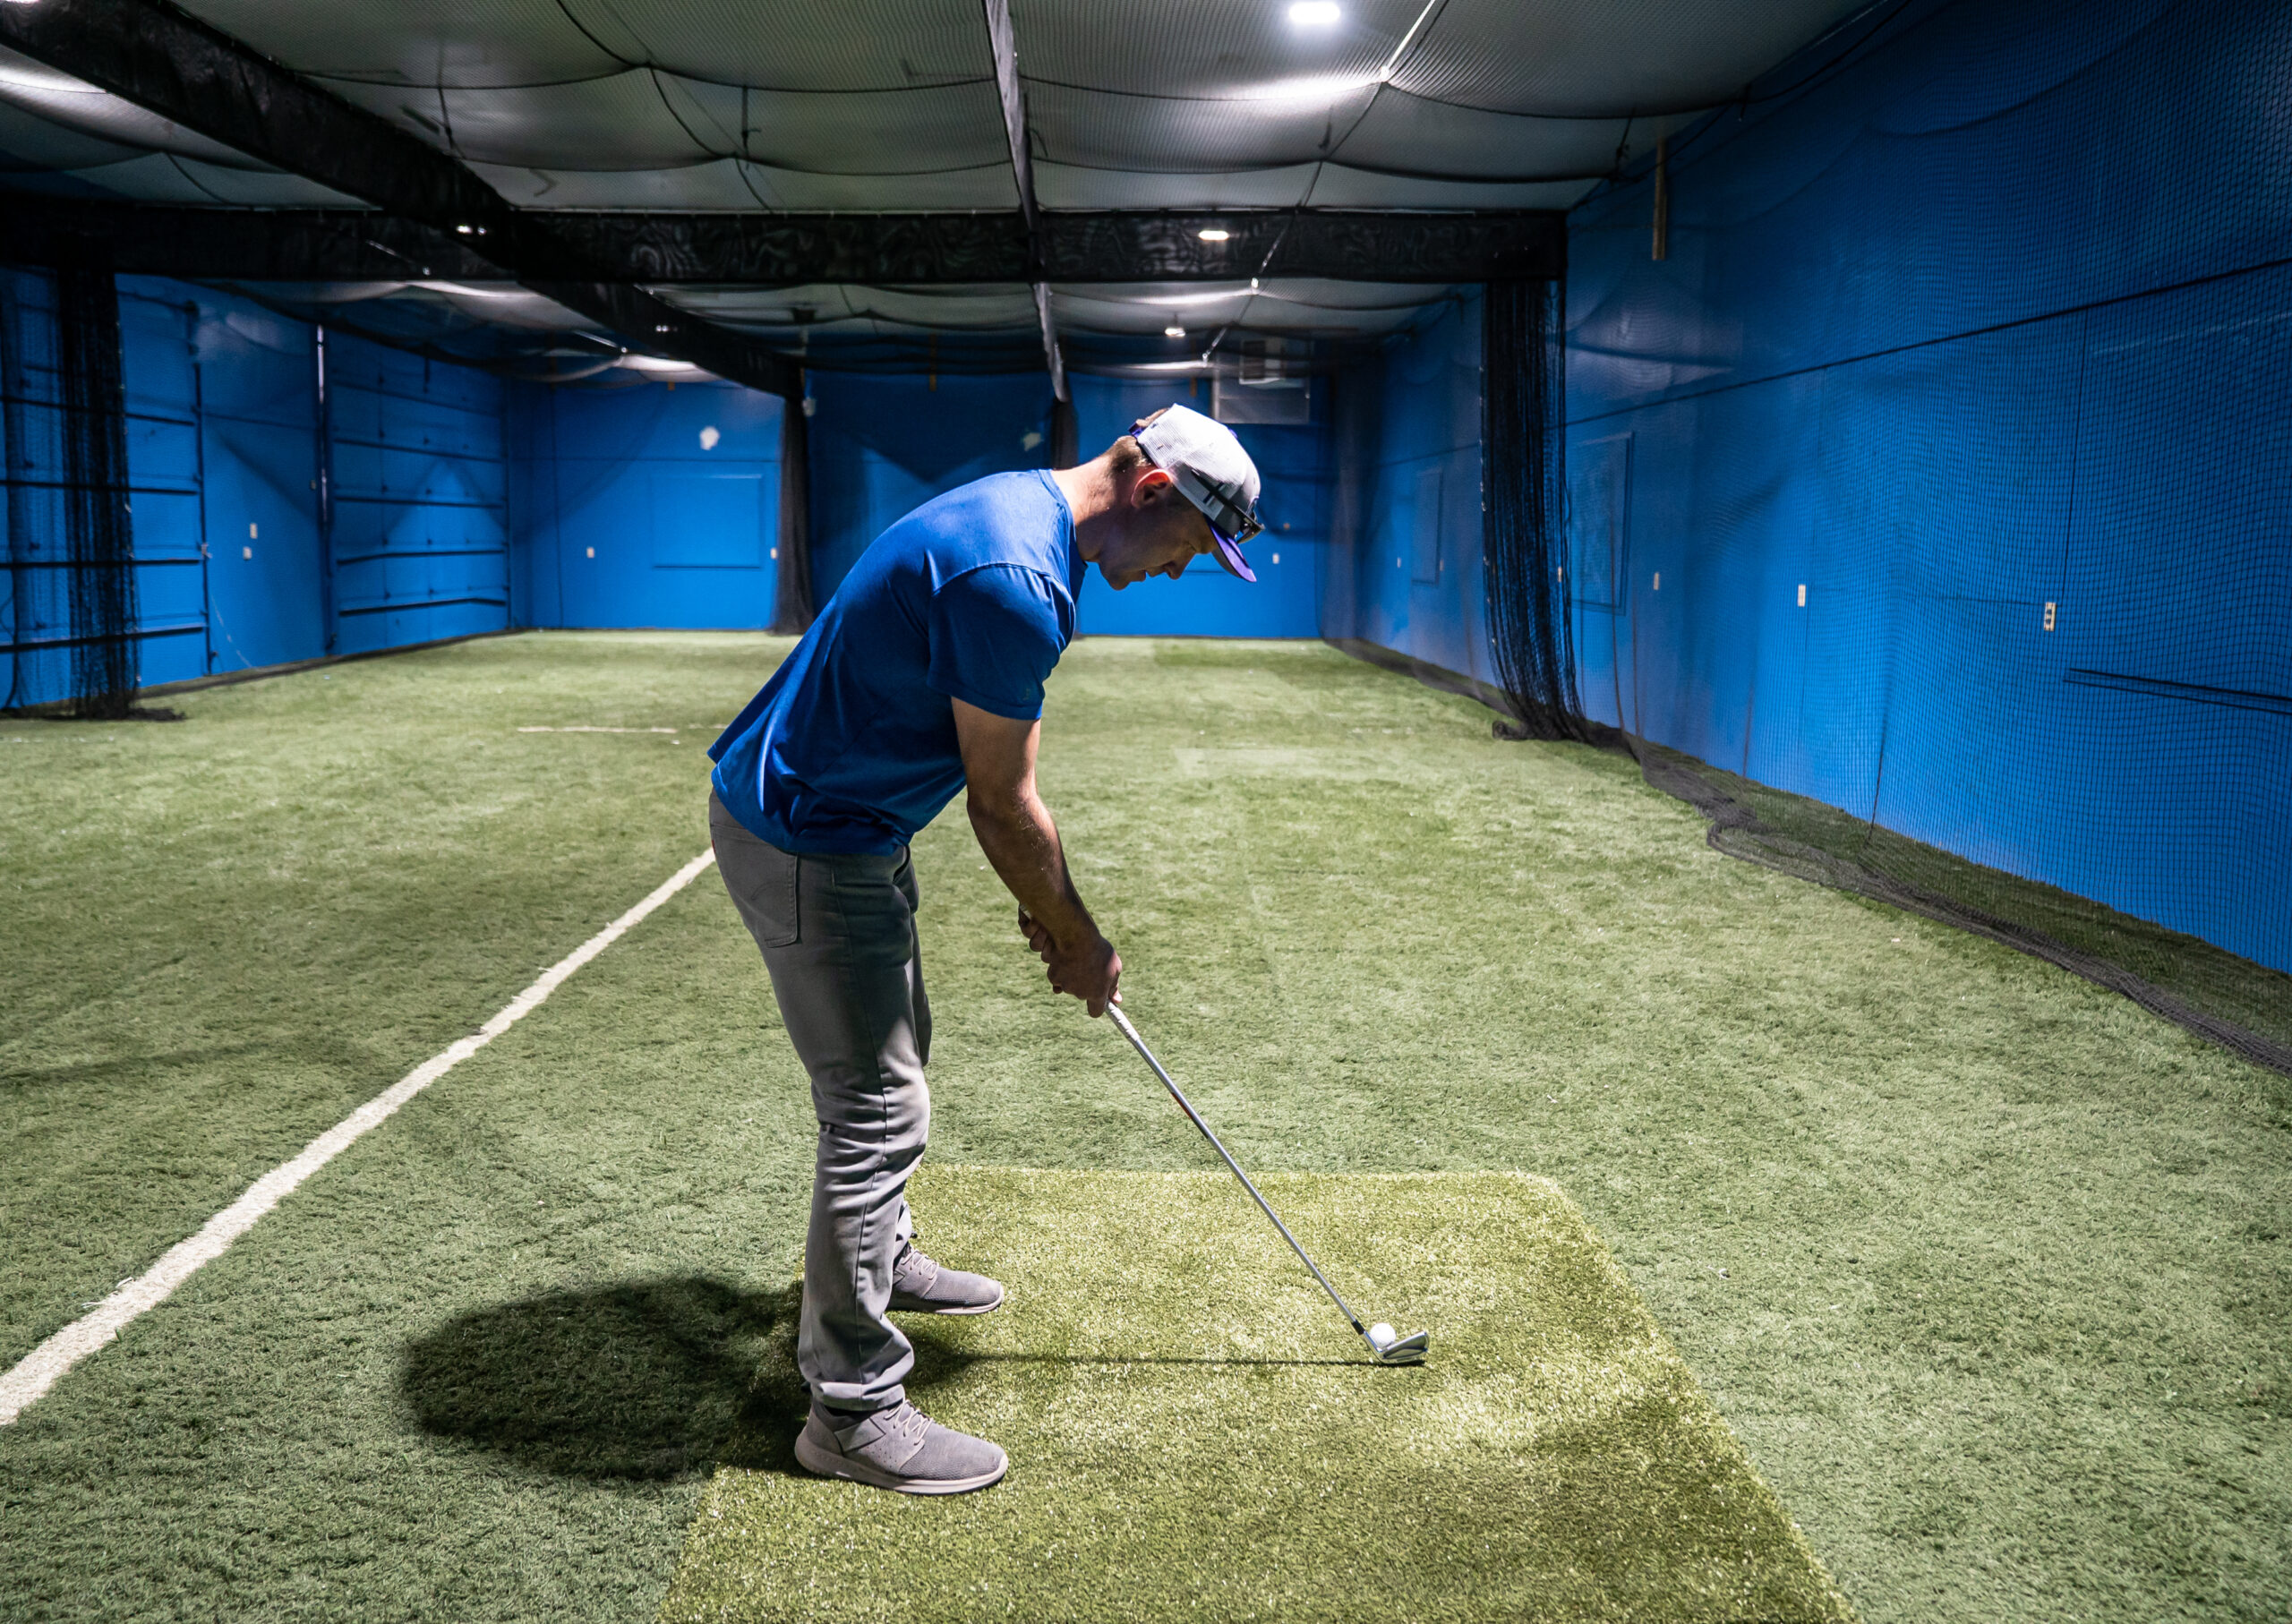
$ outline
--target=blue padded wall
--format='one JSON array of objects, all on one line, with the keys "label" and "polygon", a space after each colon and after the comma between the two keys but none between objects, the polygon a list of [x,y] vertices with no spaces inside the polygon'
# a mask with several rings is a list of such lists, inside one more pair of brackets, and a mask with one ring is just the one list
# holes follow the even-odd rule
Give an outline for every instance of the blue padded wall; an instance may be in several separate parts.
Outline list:
[{"label": "blue padded wall", "polygon": [[136,562],[138,681],[150,684],[202,675],[206,661],[207,599],[201,559],[200,389],[193,357],[196,313],[175,284],[123,278],[118,287],[125,395],[131,515]]},{"label": "blue padded wall", "polygon": [[1048,466],[1052,397],[1048,374],[1005,376],[925,376],[813,372],[808,379],[815,408],[809,427],[814,601],[823,604],[870,542],[888,526],[935,495],[989,474]]},{"label": "blue padded wall", "polygon": [[[1331,504],[1325,382],[1314,381],[1316,423],[1303,425],[1236,424],[1235,432],[1259,467],[1262,484],[1259,509],[1268,530],[1244,548],[1258,581],[1248,585],[1231,576],[1211,557],[1200,558],[1176,581],[1155,577],[1115,593],[1094,569],[1088,575],[1077,612],[1082,634],[1308,638],[1319,635],[1320,601]],[[1195,393],[1174,383],[1071,377],[1081,457],[1092,458],[1144,415],[1174,403],[1209,412],[1206,391]]]},{"label": "blue padded wall", "polygon": [[554,627],[765,628],[772,621],[775,590],[783,402],[774,396],[714,381],[588,390],[525,384],[512,386],[509,402],[512,497],[517,535],[513,578],[518,623]]},{"label": "blue padded wall", "polygon": [[336,652],[347,654],[506,628],[510,623],[502,384],[491,376],[335,333],[326,344],[326,444],[332,489],[330,542]]},{"label": "blue padded wall", "polygon": [[[139,607],[139,680],[147,685],[502,628],[509,624],[500,386],[489,376],[335,335],[326,346],[328,386],[322,433],[317,329],[234,295],[161,278],[118,279]],[[63,555],[61,517],[51,499],[62,457],[54,430],[53,298],[46,277],[6,272],[22,387],[17,410],[30,466],[14,510],[21,523],[11,543],[24,559]],[[32,588],[9,599],[12,642],[68,637],[60,570],[13,569]],[[69,691],[69,654],[36,651],[15,661],[15,705],[60,698]],[[321,516],[322,467],[333,479],[331,530]]]},{"label": "blue padded wall", "polygon": [[327,585],[319,519],[319,418],[314,329],[236,297],[173,285],[197,307],[196,359],[200,406],[200,443],[210,602],[209,671],[230,671],[320,657],[328,652]]},{"label": "blue padded wall", "polygon": [[[1570,241],[1569,489],[1577,577],[1613,583],[1585,596],[1577,628],[1587,708],[1716,764],[1843,808],[1909,835],[2292,969],[2292,123],[2282,116],[2292,34],[2281,10],[2218,3],[1927,4],[1890,21],[1878,45],[1843,69],[1674,140],[1668,260],[1651,261],[1646,174],[1578,209]],[[1820,64],[1811,59],[1771,76],[1786,86]]]},{"label": "blue padded wall", "polygon": [[1321,628],[1329,638],[1359,638],[1455,671],[1493,680],[1486,628],[1481,543],[1480,376],[1481,302],[1476,293],[1443,309],[1436,317],[1386,342],[1374,362],[1351,369],[1336,380],[1332,542],[1324,574]]},{"label": "blue padded wall", "polygon": [[[135,557],[137,670],[145,684],[201,675],[206,665],[206,607],[201,550],[198,388],[192,362],[194,315],[167,285],[140,281],[121,286],[120,312],[127,416],[129,505]],[[56,359],[53,280],[39,273],[0,271],[4,278],[10,376],[4,380],[13,430],[15,464],[7,469],[8,561],[0,628],[12,648],[4,703],[31,705],[69,697],[71,680],[69,577],[59,566],[68,556],[59,486],[64,475]]]}]

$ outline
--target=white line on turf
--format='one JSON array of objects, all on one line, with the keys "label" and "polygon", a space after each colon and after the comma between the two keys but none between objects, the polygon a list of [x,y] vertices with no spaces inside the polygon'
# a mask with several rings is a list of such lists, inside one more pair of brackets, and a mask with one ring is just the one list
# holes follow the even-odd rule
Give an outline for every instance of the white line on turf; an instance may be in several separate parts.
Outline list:
[{"label": "white line on turf", "polygon": [[547,733],[673,734],[679,730],[670,727],[631,728],[603,726],[575,725],[571,726],[520,726],[516,730],[521,733]]},{"label": "white line on turf", "polygon": [[11,1423],[73,1367],[116,1337],[126,1324],[167,1299],[190,1276],[218,1257],[297,1186],[364,1133],[383,1122],[406,1102],[538,1007],[559,986],[689,883],[714,861],[714,851],[705,851],[571,953],[547,970],[472,1035],[460,1039],[312,1142],[299,1155],[258,1179],[237,1201],[209,1220],[199,1232],[171,1248],[145,1273],[123,1284],[86,1315],[51,1336],[0,1379],[0,1426]]}]

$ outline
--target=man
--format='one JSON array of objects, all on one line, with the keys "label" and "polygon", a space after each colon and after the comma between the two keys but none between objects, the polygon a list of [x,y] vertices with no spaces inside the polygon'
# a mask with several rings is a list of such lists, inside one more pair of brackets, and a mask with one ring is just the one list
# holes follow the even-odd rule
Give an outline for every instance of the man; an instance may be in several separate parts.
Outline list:
[{"label": "man", "polygon": [[787,1032],[809,1075],[819,1130],[796,1357],[812,1401],[795,1453],[808,1471],[911,1493],[959,1493],[998,1482],[1008,1464],[999,1446],[933,1423],[905,1398],[913,1349],[888,1312],[980,1313],[1000,1306],[1005,1290],[993,1279],[939,1265],[917,1249],[903,1190],[928,1140],[929,1018],[913,924],[918,895],[908,842],[962,787],[980,847],[1020,904],[1019,921],[1056,991],[1079,997],[1094,1018],[1116,998],[1121,961],[1081,901],[1034,776],[1045,680],[1073,635],[1076,601],[1089,563],[1117,591],[1157,573],[1175,578],[1205,551],[1242,579],[1254,580],[1238,546],[1257,532],[1258,472],[1229,429],[1174,406],[1141,422],[1094,461],[1069,469],[993,475],[936,498],[891,526],[869,547],[786,662],[712,748],[711,835],[724,882],[764,955]]}]

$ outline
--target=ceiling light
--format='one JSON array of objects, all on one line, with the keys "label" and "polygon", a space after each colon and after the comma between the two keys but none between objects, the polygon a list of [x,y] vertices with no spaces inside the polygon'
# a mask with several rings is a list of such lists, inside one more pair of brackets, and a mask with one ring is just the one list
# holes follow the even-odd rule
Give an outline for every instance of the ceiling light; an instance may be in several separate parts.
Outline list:
[{"label": "ceiling light", "polygon": [[628,355],[618,364],[629,369],[654,374],[678,374],[700,372],[700,368],[688,362],[667,358],[638,355]]},{"label": "ceiling light", "polygon": [[1322,27],[1333,25],[1339,20],[1341,11],[1334,0],[1298,0],[1289,7],[1288,17],[1293,24],[1304,27]]},{"label": "ceiling light", "polygon": [[1172,338],[1183,338],[1185,335],[1185,329],[1182,325],[1172,324],[1165,327],[1164,331],[1165,337]]},{"label": "ceiling light", "polygon": [[1202,228],[1198,234],[1200,240],[1208,243],[1222,243],[1230,239],[1231,234],[1228,230],[1215,227]]},{"label": "ceiling light", "polygon": [[463,235],[471,235],[474,231],[474,227],[468,224],[459,224],[455,227],[458,233]]}]

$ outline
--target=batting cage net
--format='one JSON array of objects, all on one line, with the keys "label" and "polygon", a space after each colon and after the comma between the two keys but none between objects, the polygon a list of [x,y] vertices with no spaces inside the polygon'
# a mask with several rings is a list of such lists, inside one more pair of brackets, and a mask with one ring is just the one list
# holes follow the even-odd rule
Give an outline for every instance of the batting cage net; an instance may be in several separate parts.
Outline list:
[{"label": "batting cage net", "polygon": [[1514,739],[1588,739],[1592,736],[1578,702],[1562,515],[1564,498],[1564,284],[1556,278],[1489,283],[1483,302],[1483,546],[1487,620],[1494,665],[1511,714],[1498,733]]},{"label": "batting cage net", "polygon": [[132,705],[137,684],[137,598],[119,303],[111,270],[97,245],[84,244],[72,264],[44,276],[0,277],[0,421],[4,423],[8,585],[5,628],[11,671],[4,709],[41,694],[40,707],[86,719],[110,720],[144,714]]},{"label": "batting cage net", "polygon": [[129,715],[137,684],[134,632],[137,616],[118,299],[109,265],[97,259],[56,273],[57,378],[64,477],[63,497],[72,628],[73,713],[85,719],[118,720]]}]

